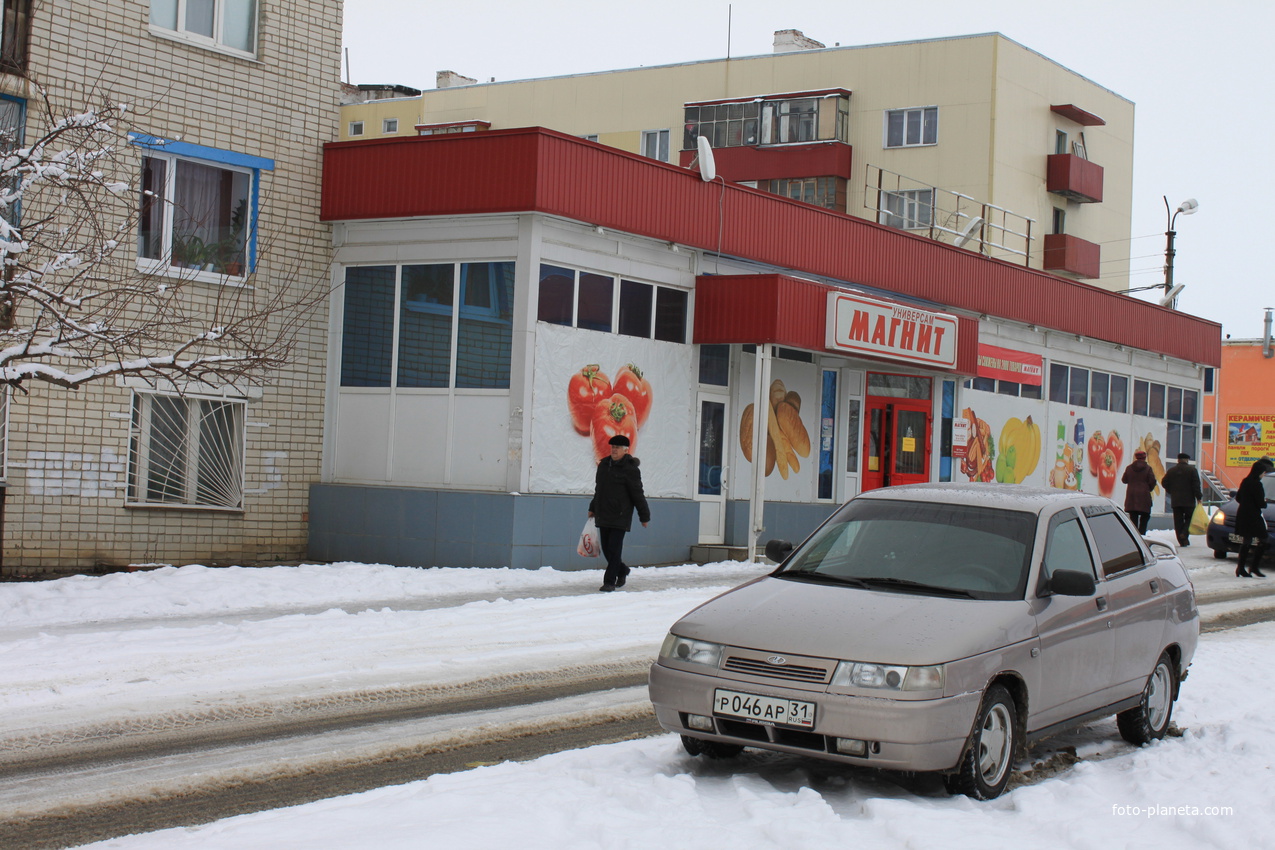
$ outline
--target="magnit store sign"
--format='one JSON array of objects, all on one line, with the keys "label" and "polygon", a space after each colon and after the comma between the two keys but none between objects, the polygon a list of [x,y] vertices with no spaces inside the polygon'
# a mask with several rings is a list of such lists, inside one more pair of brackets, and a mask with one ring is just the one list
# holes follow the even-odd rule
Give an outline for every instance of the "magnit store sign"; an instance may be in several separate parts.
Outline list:
[{"label": "magnit store sign", "polygon": [[834,290],[828,295],[826,347],[831,350],[887,358],[904,362],[942,368],[955,368],[957,357],[957,318],[951,315],[931,312],[907,306],[874,300]]}]

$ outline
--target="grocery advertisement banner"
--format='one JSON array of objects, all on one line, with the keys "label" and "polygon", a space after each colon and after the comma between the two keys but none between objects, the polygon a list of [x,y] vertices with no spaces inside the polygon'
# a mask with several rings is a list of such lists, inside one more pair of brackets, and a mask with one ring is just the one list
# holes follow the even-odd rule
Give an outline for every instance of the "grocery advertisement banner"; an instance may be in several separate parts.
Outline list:
[{"label": "grocery advertisement banner", "polygon": [[753,451],[755,428],[766,428],[765,486],[764,495],[766,501],[809,501],[815,498],[818,479],[818,460],[812,444],[812,435],[817,435],[820,424],[819,370],[814,365],[778,359],[772,360],[770,384],[762,400],[763,417],[757,414],[752,392],[755,358],[745,357],[741,369],[740,411],[734,426],[735,483],[734,496],[747,499],[748,482],[752,479]]},{"label": "grocery advertisement banner", "polygon": [[1275,457],[1275,415],[1227,415],[1227,433],[1226,462],[1227,466],[1251,466],[1253,462],[1264,457]]},{"label": "grocery advertisement banner", "polygon": [[530,443],[530,483],[534,492],[592,494],[597,462],[609,453],[609,439],[620,434],[631,439],[631,454],[640,459],[644,487],[647,497],[687,498],[691,495],[689,458],[694,454],[694,401],[688,375],[692,375],[692,347],[542,323],[537,326],[534,378],[534,408],[529,419]]}]

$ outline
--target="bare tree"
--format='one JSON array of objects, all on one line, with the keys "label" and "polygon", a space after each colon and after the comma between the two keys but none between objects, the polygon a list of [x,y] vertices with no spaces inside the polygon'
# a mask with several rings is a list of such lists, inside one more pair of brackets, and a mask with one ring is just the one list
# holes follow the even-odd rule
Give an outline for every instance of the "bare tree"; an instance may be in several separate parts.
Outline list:
[{"label": "bare tree", "polygon": [[[5,143],[0,169],[0,384],[19,389],[34,381],[70,388],[126,374],[152,380],[262,383],[269,371],[287,364],[307,313],[326,295],[321,281],[302,282],[295,269],[280,268],[269,283],[259,281],[251,268],[210,285],[208,276],[176,259],[174,242],[153,263],[138,263],[138,224],[170,201],[142,187],[135,150],[129,149],[129,108],[110,101],[74,114],[58,114],[45,96],[42,134],[21,146]],[[241,246],[256,226],[249,213],[238,211]]]}]

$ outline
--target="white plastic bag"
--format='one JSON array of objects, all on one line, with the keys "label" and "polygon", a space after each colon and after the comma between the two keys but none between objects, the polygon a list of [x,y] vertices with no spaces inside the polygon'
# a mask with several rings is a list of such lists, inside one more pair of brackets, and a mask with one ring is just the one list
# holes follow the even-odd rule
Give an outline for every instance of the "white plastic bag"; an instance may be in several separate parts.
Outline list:
[{"label": "white plastic bag", "polygon": [[584,557],[598,557],[600,553],[600,537],[593,518],[589,517],[582,531],[576,553]]}]

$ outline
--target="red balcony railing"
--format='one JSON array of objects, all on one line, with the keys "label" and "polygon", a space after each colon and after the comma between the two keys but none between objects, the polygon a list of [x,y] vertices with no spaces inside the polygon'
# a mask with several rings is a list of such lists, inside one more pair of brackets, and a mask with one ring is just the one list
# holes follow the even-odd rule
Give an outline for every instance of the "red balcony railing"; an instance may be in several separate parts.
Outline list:
[{"label": "red balcony railing", "polygon": [[1095,279],[1100,276],[1100,246],[1069,234],[1048,234],[1044,238],[1043,269],[1060,272],[1080,278]]},{"label": "red balcony railing", "polygon": [[1080,203],[1100,203],[1103,198],[1103,168],[1074,154],[1054,154],[1048,156],[1047,175],[1047,188],[1049,192],[1058,194]]}]

